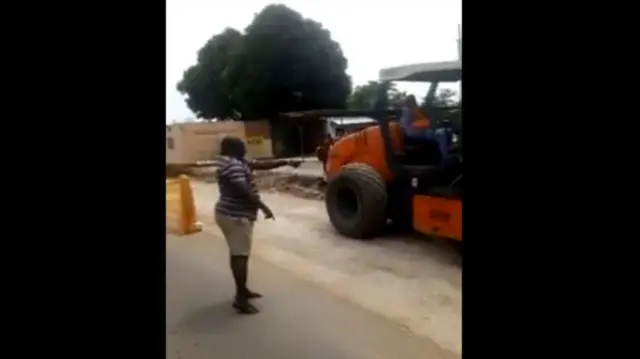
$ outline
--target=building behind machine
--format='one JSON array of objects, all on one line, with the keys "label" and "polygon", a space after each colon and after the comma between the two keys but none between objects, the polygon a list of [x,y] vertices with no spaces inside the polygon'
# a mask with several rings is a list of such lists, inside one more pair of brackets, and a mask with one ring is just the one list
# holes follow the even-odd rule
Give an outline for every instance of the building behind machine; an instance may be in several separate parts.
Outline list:
[{"label": "building behind machine", "polygon": [[[332,110],[316,110],[282,113],[272,122],[273,148],[275,157],[287,157],[314,154],[317,147],[323,144],[328,136],[335,138],[337,129],[342,129],[346,133],[356,132],[376,123],[374,119],[366,116],[367,110]],[[355,113],[362,111],[362,115]]]},{"label": "building behind machine", "polygon": [[336,130],[341,129],[345,133],[350,133],[359,131],[376,123],[376,120],[370,117],[328,117],[323,119],[325,123],[325,130],[328,135],[335,139],[336,137]]},{"label": "building behind machine", "polygon": [[314,154],[317,146],[323,143],[328,135],[335,138],[337,129],[341,129],[348,133],[358,131],[375,123],[371,117],[314,116],[311,120],[299,121],[290,113],[273,120],[245,121],[177,122],[166,126],[166,164],[187,164],[199,161],[212,160],[219,152],[220,141],[226,136],[233,136],[241,138],[247,145],[248,156],[255,159],[268,158],[294,157]]},{"label": "building behind machine", "polygon": [[272,158],[273,154],[270,126],[268,121],[252,121],[248,122],[234,121],[216,121],[212,122],[201,122],[175,123],[166,126],[166,164],[185,164],[200,161],[211,160],[219,153],[220,141],[226,136],[233,136],[241,138],[247,145],[248,156],[255,158]]}]

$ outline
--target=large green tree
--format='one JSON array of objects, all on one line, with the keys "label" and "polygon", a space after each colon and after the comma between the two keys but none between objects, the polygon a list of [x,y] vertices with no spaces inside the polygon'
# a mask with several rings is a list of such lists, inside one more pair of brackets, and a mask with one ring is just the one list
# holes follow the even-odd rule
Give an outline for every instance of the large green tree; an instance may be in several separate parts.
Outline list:
[{"label": "large green tree", "polygon": [[421,106],[426,112],[441,121],[446,120],[450,121],[454,126],[458,130],[462,128],[460,104],[457,91],[447,88],[443,88],[437,92],[430,107],[426,106],[426,95],[423,100]]},{"label": "large green tree", "polygon": [[[455,90],[447,88],[441,88],[436,94],[433,100],[432,106],[439,107],[451,107],[456,106],[458,102],[457,97],[457,93]],[[422,101],[422,105],[424,108],[426,101],[426,94]]]},{"label": "large green tree", "polygon": [[199,118],[240,118],[248,120],[272,117],[281,112],[325,108],[344,109],[351,86],[346,72],[347,62],[338,43],[332,40],[329,32],[319,23],[309,19],[283,5],[269,5],[256,15],[253,21],[246,29],[243,35],[231,28],[209,40],[199,52],[197,64],[186,71],[177,89],[187,96],[187,105]]},{"label": "large green tree", "polygon": [[[354,109],[367,109],[373,107],[380,89],[383,84],[375,81],[370,81],[368,84],[357,86],[351,94],[348,101],[349,108]],[[394,83],[388,83],[386,90],[388,104],[392,107],[397,107],[401,106],[404,100],[408,95],[405,91],[400,91],[396,88]]]},{"label": "large green tree", "polygon": [[242,39],[241,33],[228,27],[221,33],[210,38],[197,53],[197,63],[186,70],[181,81],[177,85],[178,91],[187,96],[185,100],[188,107],[199,118],[207,119],[220,118],[237,118],[235,107],[230,98],[226,78],[226,71],[233,55],[239,46]]}]

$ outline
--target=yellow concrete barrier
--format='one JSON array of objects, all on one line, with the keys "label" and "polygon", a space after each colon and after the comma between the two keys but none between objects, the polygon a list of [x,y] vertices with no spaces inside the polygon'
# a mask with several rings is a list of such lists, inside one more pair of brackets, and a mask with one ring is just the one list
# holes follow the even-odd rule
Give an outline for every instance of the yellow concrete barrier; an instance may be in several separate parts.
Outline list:
[{"label": "yellow concrete barrier", "polygon": [[166,216],[167,228],[176,233],[181,235],[185,235],[195,233],[201,231],[201,225],[196,222],[196,209],[190,180],[186,175],[181,175],[180,177],[166,181]]}]

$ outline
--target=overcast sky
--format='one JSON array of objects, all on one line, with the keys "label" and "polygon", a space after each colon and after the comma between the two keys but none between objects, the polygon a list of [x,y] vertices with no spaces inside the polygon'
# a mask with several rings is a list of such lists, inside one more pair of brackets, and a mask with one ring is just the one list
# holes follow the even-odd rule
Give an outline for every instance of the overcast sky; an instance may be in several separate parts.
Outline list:
[{"label": "overcast sky", "polygon": [[[378,72],[381,68],[414,63],[452,60],[457,58],[457,25],[462,22],[461,0],[412,0],[376,1],[372,2],[351,0],[286,0],[278,1],[256,0],[167,0],[167,29],[166,108],[167,122],[173,119],[180,121],[193,116],[176,89],[176,83],[180,80],[184,70],[196,62],[196,51],[213,35],[219,33],[226,27],[232,27],[242,31],[249,25],[254,15],[267,5],[274,3],[284,4],[300,13],[321,23],[330,31],[333,39],[339,43],[348,61],[348,72],[356,85],[372,80],[377,80]],[[406,90],[422,97],[423,87],[413,85],[402,85],[401,89]]]}]

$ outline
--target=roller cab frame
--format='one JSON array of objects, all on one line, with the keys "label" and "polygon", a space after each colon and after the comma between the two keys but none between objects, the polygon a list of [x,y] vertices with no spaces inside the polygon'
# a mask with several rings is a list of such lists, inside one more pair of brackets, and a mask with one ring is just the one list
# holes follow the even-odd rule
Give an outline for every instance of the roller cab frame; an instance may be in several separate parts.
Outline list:
[{"label": "roller cab frame", "polygon": [[[394,180],[388,186],[389,199],[388,206],[388,214],[400,229],[412,229],[424,234],[462,241],[462,134],[461,105],[455,108],[438,107],[434,103],[438,87],[443,83],[457,83],[462,81],[462,61],[445,62],[418,64],[384,69],[380,70],[380,82],[387,84],[393,81],[430,82],[430,86],[425,99],[425,105],[423,109],[430,120],[435,131],[450,132],[457,140],[456,149],[444,155],[441,161],[434,163],[420,163],[420,160],[407,162],[403,156],[398,156],[392,149],[388,118],[384,116],[377,118],[384,144],[387,163],[394,174]],[[387,94],[381,90],[377,95],[376,108],[381,109],[387,108]],[[408,152],[409,144],[405,144],[405,148]],[[389,86],[381,86],[382,90]]]},{"label": "roller cab frame", "polygon": [[[435,106],[436,91],[441,83],[461,82],[462,70],[461,61],[420,64],[383,69],[380,73],[381,86],[371,116],[377,120],[384,154],[385,169],[373,168],[370,164],[354,162],[343,165],[336,174],[329,179],[325,201],[331,222],[338,231],[349,237],[366,239],[376,237],[387,223],[399,231],[417,231],[424,234],[458,241],[462,241],[462,125],[460,108],[445,108]],[[430,82],[424,109],[434,131],[448,132],[451,136],[456,135],[458,140],[456,151],[444,154],[435,159],[422,152],[423,145],[405,137],[400,150],[394,145],[397,134],[392,133],[387,100],[388,84],[393,81]]]}]

